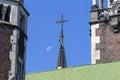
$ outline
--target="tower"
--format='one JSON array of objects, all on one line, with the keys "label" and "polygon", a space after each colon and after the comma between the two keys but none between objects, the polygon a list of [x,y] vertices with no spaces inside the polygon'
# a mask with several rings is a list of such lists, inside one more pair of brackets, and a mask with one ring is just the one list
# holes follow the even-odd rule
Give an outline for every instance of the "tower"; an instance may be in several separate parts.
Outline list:
[{"label": "tower", "polygon": [[63,13],[61,16],[61,20],[55,23],[60,23],[61,25],[61,31],[60,38],[59,43],[60,41],[60,47],[58,59],[57,66],[57,67],[55,68],[60,69],[67,67],[67,65],[65,53],[64,45],[63,41],[64,39],[63,30],[63,26],[64,22],[68,22],[68,20],[64,20],[63,17]]},{"label": "tower", "polygon": [[26,48],[27,32],[27,19],[29,15],[29,14],[25,8],[24,7],[24,1],[22,0],[0,0],[0,80],[24,80],[25,78],[25,72],[26,52]]},{"label": "tower", "polygon": [[108,5],[106,9],[104,6],[102,5],[104,5],[103,0],[92,0],[93,2],[92,7],[90,13],[91,11],[91,19],[90,23],[91,27],[91,46],[92,44],[91,49],[91,62],[92,64],[101,63],[112,62],[116,61],[120,61],[120,0],[109,0],[107,1]]}]

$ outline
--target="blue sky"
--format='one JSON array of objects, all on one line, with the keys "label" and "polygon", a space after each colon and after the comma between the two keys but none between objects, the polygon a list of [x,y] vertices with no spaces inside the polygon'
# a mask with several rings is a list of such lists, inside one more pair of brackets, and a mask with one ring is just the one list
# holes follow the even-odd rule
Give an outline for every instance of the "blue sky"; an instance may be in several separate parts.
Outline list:
[{"label": "blue sky", "polygon": [[89,32],[90,27],[89,23],[90,19],[90,12],[91,8],[92,0],[49,0],[25,0],[25,6],[28,11],[29,11],[30,15],[28,23],[28,34],[27,49],[26,62],[26,73],[40,72],[42,71],[55,70],[59,51],[59,47],[60,27],[61,29],[60,24],[56,24],[56,21],[59,21],[61,17],[60,17],[63,12],[65,20],[66,19],[70,21],[66,23],[64,25],[64,42],[65,50],[67,61],[68,67],[83,65],[90,64],[91,51],[90,50],[91,46]]}]

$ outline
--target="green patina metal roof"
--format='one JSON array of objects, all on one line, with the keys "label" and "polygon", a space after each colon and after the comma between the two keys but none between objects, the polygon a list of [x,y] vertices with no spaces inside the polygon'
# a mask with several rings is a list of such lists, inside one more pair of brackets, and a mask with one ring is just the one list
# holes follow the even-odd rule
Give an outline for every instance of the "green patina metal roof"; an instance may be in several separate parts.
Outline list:
[{"label": "green patina metal roof", "polygon": [[120,80],[120,62],[114,62],[112,63],[98,64],[94,65],[82,66],[67,68],[59,70],[50,71],[37,73],[27,74],[26,76],[26,80]]}]

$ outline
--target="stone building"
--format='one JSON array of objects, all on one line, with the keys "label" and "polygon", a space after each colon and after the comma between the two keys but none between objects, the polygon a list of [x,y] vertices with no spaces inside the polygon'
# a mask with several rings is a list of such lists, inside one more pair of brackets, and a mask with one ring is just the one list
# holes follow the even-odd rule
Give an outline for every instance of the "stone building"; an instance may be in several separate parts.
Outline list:
[{"label": "stone building", "polygon": [[103,0],[93,0],[92,8],[91,13],[91,23],[90,21],[91,29],[91,46],[92,44],[91,51],[91,55],[92,59],[91,62],[92,64],[101,63],[111,62],[120,61],[120,0],[108,0],[108,4],[106,8],[105,9]]},{"label": "stone building", "polygon": [[24,1],[22,0],[0,0],[0,80],[25,80],[25,73],[26,53],[26,49],[27,33],[27,21],[29,14],[27,11],[24,7]]}]

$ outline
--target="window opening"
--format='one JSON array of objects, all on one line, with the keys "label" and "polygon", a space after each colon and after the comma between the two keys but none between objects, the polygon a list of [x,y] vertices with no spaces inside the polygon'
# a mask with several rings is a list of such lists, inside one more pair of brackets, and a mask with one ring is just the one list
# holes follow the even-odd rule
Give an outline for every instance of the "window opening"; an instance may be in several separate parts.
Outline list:
[{"label": "window opening", "polygon": [[11,7],[9,6],[8,5],[5,16],[5,21],[8,21],[9,23],[10,19],[10,15]]},{"label": "window opening", "polygon": [[3,4],[0,4],[0,20],[2,20],[2,14],[3,8]]}]

